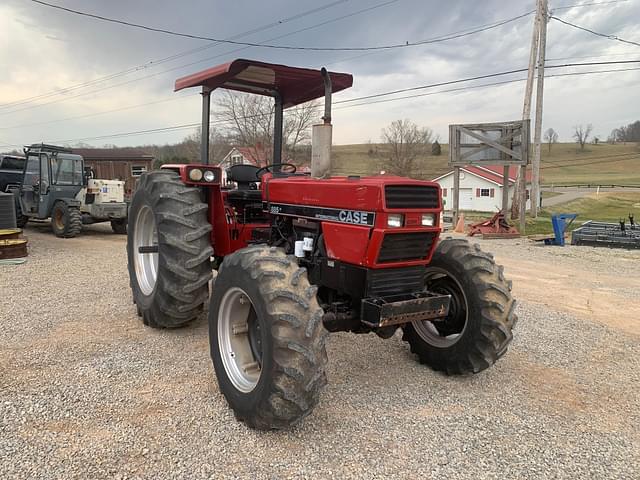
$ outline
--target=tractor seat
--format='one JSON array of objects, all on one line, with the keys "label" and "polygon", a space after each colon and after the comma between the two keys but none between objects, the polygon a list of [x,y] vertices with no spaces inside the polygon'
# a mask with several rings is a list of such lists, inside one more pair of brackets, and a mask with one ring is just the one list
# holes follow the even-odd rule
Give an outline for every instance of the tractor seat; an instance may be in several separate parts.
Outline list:
[{"label": "tractor seat", "polygon": [[258,180],[256,173],[260,168],[253,165],[244,164],[232,165],[228,170],[226,170],[228,180],[237,183],[237,189],[231,190],[228,191],[227,196],[230,199],[245,201],[260,201],[262,197],[261,190],[258,189]]}]

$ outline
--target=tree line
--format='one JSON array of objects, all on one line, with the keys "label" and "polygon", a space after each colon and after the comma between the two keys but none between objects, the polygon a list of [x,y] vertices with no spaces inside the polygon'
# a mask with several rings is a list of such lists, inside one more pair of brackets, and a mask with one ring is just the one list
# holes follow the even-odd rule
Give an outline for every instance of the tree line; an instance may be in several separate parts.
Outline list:
[{"label": "tree line", "polygon": [[[628,125],[613,129],[607,140],[607,143],[640,142],[640,121],[636,121]],[[574,126],[572,136],[575,141],[581,150],[585,150],[585,146],[591,139],[591,143],[598,144],[601,139],[599,135],[592,135],[593,129],[593,125],[590,123],[585,125],[578,125]],[[545,131],[543,139],[548,146],[548,151],[551,152],[552,145],[558,142],[558,134],[553,128],[549,128]]]},{"label": "tree line", "polygon": [[609,140],[610,143],[623,142],[640,142],[640,120],[629,124],[628,125],[613,129],[610,135]]}]

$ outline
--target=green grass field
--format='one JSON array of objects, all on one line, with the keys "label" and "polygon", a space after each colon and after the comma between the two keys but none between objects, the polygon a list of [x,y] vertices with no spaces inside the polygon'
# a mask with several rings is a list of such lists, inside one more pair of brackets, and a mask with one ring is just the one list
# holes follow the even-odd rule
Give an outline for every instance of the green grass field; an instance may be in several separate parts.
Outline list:
[{"label": "green grass field", "polygon": [[[543,146],[541,157],[541,176],[543,185],[610,184],[640,185],[640,146],[636,144],[608,144],[588,145],[581,152],[576,144],[560,143],[552,146],[550,153],[547,146]],[[385,168],[385,146],[380,144],[358,144],[333,146],[333,170],[335,175],[368,175],[378,173]],[[442,145],[442,154],[438,156],[426,156],[417,160],[415,169],[410,176],[422,179],[432,179],[449,171],[448,162],[448,145]]]},{"label": "green grass field", "polygon": [[577,213],[578,217],[571,226],[570,230],[578,227],[583,223],[589,220],[611,222],[617,222],[621,219],[625,219],[628,224],[628,214],[634,214],[636,219],[640,221],[640,191],[624,193],[602,193],[598,196],[594,193],[580,199],[543,209],[537,219],[527,219],[526,234],[549,233],[553,231],[551,223],[551,215],[561,213]]},{"label": "green grass field", "polygon": [[[624,218],[628,224],[628,214],[634,214],[636,219],[640,224],[640,192],[635,192],[590,194],[586,197],[543,209],[539,212],[539,216],[535,219],[527,217],[526,222],[526,235],[549,234],[553,232],[551,218],[552,214],[567,213],[575,213],[579,215],[568,230],[572,230],[589,220],[609,222],[615,223]],[[466,221],[473,223],[490,218],[496,212],[465,212]],[[509,221],[512,225],[518,226],[518,221]]]},{"label": "green grass field", "polygon": [[[542,209],[536,219],[526,217],[526,235],[548,234],[553,232],[551,218],[552,214],[567,213],[575,213],[579,214],[569,230],[573,230],[588,220],[610,222],[614,223],[624,218],[628,224],[628,214],[634,214],[636,219],[640,224],[640,191],[635,192],[590,194],[585,197],[565,203]],[[495,212],[465,212],[465,218],[472,223],[490,218]],[[518,221],[509,221],[512,225],[518,226]]]}]

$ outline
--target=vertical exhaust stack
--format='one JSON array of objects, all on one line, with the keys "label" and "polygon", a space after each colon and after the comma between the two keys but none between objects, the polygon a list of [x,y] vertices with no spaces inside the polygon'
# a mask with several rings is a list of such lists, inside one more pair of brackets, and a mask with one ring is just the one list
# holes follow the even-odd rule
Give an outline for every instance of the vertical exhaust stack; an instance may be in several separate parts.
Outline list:
[{"label": "vertical exhaust stack", "polygon": [[313,125],[312,130],[311,176],[315,178],[326,178],[330,176],[331,172],[331,157],[332,135],[331,112],[331,103],[332,87],[330,75],[324,66],[321,71],[324,82],[325,92],[325,106],[322,124]]}]

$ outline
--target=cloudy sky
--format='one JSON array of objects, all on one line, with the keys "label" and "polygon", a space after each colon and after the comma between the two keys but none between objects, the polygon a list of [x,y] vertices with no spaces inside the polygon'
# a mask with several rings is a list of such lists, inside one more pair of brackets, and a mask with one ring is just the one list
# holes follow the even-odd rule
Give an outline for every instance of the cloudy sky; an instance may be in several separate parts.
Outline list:
[{"label": "cloudy sky", "polygon": [[[26,0],[0,0],[0,150],[38,141],[126,145],[174,143],[195,130],[188,128],[134,136],[114,136],[122,133],[198,123],[201,103],[195,89],[173,93],[174,79],[238,57],[353,73],[354,87],[335,96],[334,101],[527,67],[533,17],[529,15],[496,28],[444,42],[373,53],[290,51],[220,44],[150,32],[67,13]],[[534,8],[534,1],[416,0],[193,0],[182,2],[163,0],[48,0],[57,5],[141,24],[216,38],[282,45],[322,47],[361,47],[414,42],[481,27],[524,14]],[[334,112],[334,142],[340,144],[379,141],[381,129],[395,119],[406,118],[433,129],[446,141],[448,124],[513,120],[521,117],[524,82],[449,92],[441,91],[521,78],[523,73],[413,92],[431,94],[419,97],[350,107],[336,105]],[[547,78],[545,85],[544,128],[554,127],[562,140],[570,140],[573,125],[592,123],[596,134],[606,137],[613,128],[640,119],[640,69],[621,72]],[[574,62],[640,60],[640,47],[599,37],[550,20],[548,34],[547,64]],[[553,0],[549,5],[558,17],[593,30],[640,43],[640,0],[564,8],[559,7],[607,0]],[[551,69],[548,74],[639,68],[639,63]]]}]

